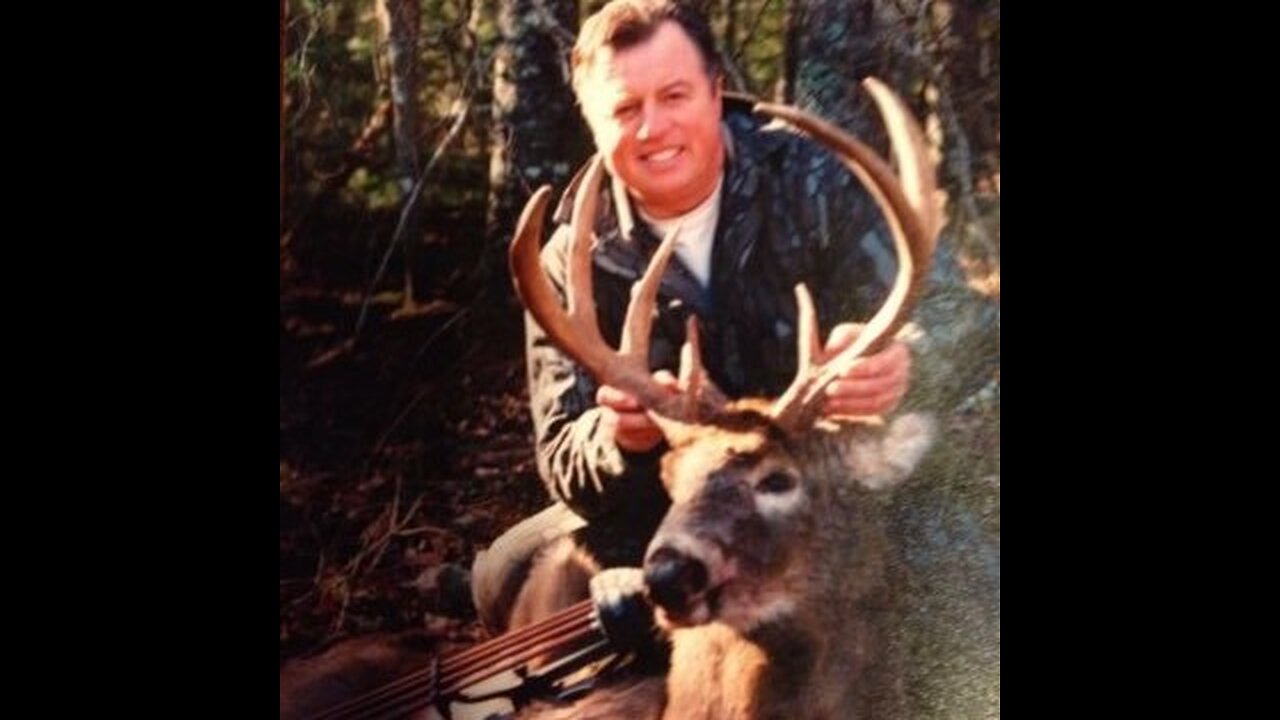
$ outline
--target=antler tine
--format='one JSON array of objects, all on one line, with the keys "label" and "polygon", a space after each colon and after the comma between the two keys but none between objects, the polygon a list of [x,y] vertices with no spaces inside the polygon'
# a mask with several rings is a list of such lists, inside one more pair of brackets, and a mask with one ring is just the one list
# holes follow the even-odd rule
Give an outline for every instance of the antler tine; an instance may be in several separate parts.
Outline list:
[{"label": "antler tine", "polygon": [[645,408],[678,419],[686,415],[681,399],[653,379],[648,368],[649,337],[658,287],[675,242],[676,234],[672,232],[661,244],[642,279],[634,287],[624,326],[621,351],[615,351],[605,342],[598,329],[591,275],[592,224],[604,173],[601,159],[597,155],[588,167],[575,200],[565,293],[569,310],[562,308],[556,292],[542,269],[539,254],[539,239],[551,188],[544,186],[533,195],[522,212],[510,251],[510,265],[517,292],[526,308],[555,344],[580,364],[600,382],[617,387],[633,395]]},{"label": "antler tine", "polygon": [[690,315],[686,321],[686,340],[681,350],[678,380],[682,388],[692,395],[696,395],[700,385],[706,374],[701,362],[701,343],[696,316]]},{"label": "antler tine", "polygon": [[832,125],[795,108],[761,103],[755,109],[788,121],[838,153],[848,168],[860,179],[883,212],[893,237],[899,262],[897,276],[888,298],[857,338],[846,350],[820,364],[814,362],[819,344],[816,317],[808,291],[802,284],[797,286],[799,360],[796,379],[771,408],[771,414],[782,427],[801,429],[811,424],[821,406],[821,391],[864,355],[881,349],[907,320],[922,288],[941,223],[932,165],[928,158],[921,129],[896,95],[880,82],[870,77],[863,83],[877,104],[887,128],[898,164],[905,178],[901,183],[886,163],[862,143]]},{"label": "antler tine", "polygon": [[522,303],[557,345],[564,349],[580,363],[587,364],[587,359],[577,351],[569,348],[572,326],[568,316],[560,307],[556,292],[540,266],[540,238],[545,213],[552,188],[546,184],[537,190],[523,208],[509,252],[509,265],[516,292]]},{"label": "antler tine", "polygon": [[[929,242],[929,252],[931,256],[942,222],[942,214],[933,166],[923,132],[899,98],[881,81],[873,77],[864,78],[863,86],[871,95],[884,119],[899,170],[898,174],[905,198],[911,205],[920,219],[924,236]],[[918,272],[927,271],[926,263],[919,263]]]},{"label": "antler tine", "polygon": [[571,238],[565,288],[569,316],[574,322],[574,328],[593,349],[608,349],[599,333],[593,291],[591,253],[594,242],[593,226],[598,204],[598,197],[604,172],[602,158],[598,154],[591,159],[575,199],[571,227]]},{"label": "antler tine", "polygon": [[642,362],[647,362],[652,324],[658,291],[664,271],[674,250],[676,239],[680,230],[678,225],[663,241],[656,250],[641,280],[633,286],[621,336],[619,354],[628,357],[637,357]]},{"label": "antler tine", "polygon": [[701,361],[701,342],[697,316],[690,315],[686,322],[686,340],[681,350],[678,383],[682,393],[686,396],[686,403],[690,414],[696,418],[707,418],[725,409],[729,403],[728,399],[710,377]]},{"label": "antler tine", "polygon": [[[546,209],[551,191],[550,186],[541,186],[526,204],[519,219],[509,255],[512,276],[518,296],[523,304],[556,345],[593,373],[601,373],[608,363],[607,348],[595,325],[589,266],[586,273],[577,272],[576,264],[571,262],[566,284],[568,311],[562,308],[557,293],[541,268],[539,243]],[[589,254],[589,225],[586,230],[587,238],[585,243],[576,235],[580,229],[575,221],[575,237],[570,249],[571,259],[583,245]],[[582,321],[585,313],[591,316],[587,322]],[[587,183],[592,180],[589,169]],[[589,192],[590,185],[582,191]]]},{"label": "antler tine", "polygon": [[822,346],[815,309],[811,297],[804,285],[796,285],[795,291],[797,307],[798,368],[807,368],[815,365],[822,350]]}]

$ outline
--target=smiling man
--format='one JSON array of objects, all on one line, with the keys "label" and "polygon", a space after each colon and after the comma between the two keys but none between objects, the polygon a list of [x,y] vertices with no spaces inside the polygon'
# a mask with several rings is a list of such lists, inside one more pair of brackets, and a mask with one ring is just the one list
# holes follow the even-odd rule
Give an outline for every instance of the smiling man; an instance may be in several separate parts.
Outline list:
[{"label": "smiling man", "polygon": [[721,79],[707,65],[695,43],[681,26],[673,21],[659,24],[646,41],[618,50],[607,45],[596,50],[592,58],[587,50],[575,55],[578,67],[575,88],[595,141],[611,174],[622,179],[636,207],[651,217],[665,220],[685,214],[712,198],[723,174],[724,150],[721,127],[722,104]]},{"label": "smiling man", "polygon": [[[711,379],[730,397],[779,395],[796,373],[796,311],[793,288],[802,281],[813,291],[821,328],[832,328],[824,350],[831,353],[851,343],[859,328],[847,319],[868,317],[885,298],[895,270],[891,240],[873,200],[842,165],[824,149],[786,127],[761,123],[745,100],[726,95],[713,37],[706,20],[690,5],[669,0],[613,0],[584,23],[572,55],[574,90],[609,176],[594,220],[593,282],[600,331],[616,348],[631,290],[663,236],[680,225],[676,254],[661,283],[649,362],[661,382],[673,384],[688,315],[697,315],[702,337],[702,360]],[[527,318],[527,363],[539,472],[556,503],[507,532],[477,558],[472,586],[480,617],[493,633],[530,620],[589,595],[584,572],[550,572],[559,586],[554,598],[535,590],[520,595],[534,554],[566,534],[599,566],[641,565],[645,548],[669,504],[658,476],[658,459],[666,448],[660,431],[631,396],[610,386],[599,386],[573,360],[553,346],[535,322]],[[910,366],[908,348],[898,342],[861,363],[827,388],[827,414],[871,415],[891,412],[906,391]],[[563,295],[576,179],[556,210],[557,229],[542,253],[542,265]],[[538,561],[539,570],[578,563],[576,557],[564,553]]]}]

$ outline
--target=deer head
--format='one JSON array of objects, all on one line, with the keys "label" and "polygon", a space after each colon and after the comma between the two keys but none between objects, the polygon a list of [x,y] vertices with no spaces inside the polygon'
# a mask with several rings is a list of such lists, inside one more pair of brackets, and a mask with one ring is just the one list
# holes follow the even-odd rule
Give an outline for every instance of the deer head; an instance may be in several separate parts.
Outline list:
[{"label": "deer head", "polygon": [[929,444],[930,424],[918,416],[906,416],[887,426],[875,417],[849,422],[819,421],[824,388],[865,356],[882,348],[907,319],[920,292],[941,224],[931,163],[927,159],[922,132],[900,100],[880,82],[870,78],[863,83],[876,102],[887,127],[901,179],[868,147],[831,125],[794,108],[760,103],[756,111],[788,122],[830,148],[861,181],[881,209],[894,239],[899,269],[889,297],[849,348],[819,363],[821,343],[812,301],[803,283],[795,288],[799,319],[798,373],[789,388],[777,399],[726,400],[701,367],[696,323],[689,319],[677,393],[655,382],[647,365],[649,336],[659,282],[675,244],[676,231],[664,239],[633,291],[618,350],[608,347],[597,328],[591,278],[592,227],[604,168],[598,156],[590,164],[575,202],[566,292],[568,308],[563,308],[539,264],[539,238],[551,188],[541,187],[523,209],[511,250],[512,272],[521,301],[552,340],[598,379],[635,395],[662,429],[671,449],[662,460],[662,479],[673,504],[650,546],[645,560],[645,580],[661,621],[670,626],[695,625],[715,619],[744,631],[793,610],[815,580],[814,542],[855,521],[857,494],[895,484],[908,474]]}]

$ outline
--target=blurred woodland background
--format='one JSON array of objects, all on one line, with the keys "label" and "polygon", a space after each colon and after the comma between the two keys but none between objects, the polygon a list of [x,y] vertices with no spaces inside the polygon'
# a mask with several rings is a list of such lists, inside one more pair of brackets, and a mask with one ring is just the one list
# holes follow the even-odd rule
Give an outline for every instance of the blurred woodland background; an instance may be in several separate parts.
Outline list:
[{"label": "blurred woodland background", "polygon": [[[426,627],[447,648],[482,637],[466,600],[465,568],[503,529],[548,503],[534,466],[522,344],[522,321],[506,269],[505,252],[520,208],[535,188],[549,182],[559,191],[592,150],[568,86],[568,57],[580,20],[604,3],[596,0],[282,0],[281,59],[280,416],[280,661],[315,650],[336,640],[382,630]],[[913,106],[936,150],[949,208],[930,293],[916,316],[921,332],[907,409],[926,409],[942,418],[943,438],[919,474],[896,495],[895,524],[913,574],[911,647],[922,657],[954,669],[930,674],[949,685],[918,690],[919,716],[979,717],[998,709],[999,621],[1000,17],[998,0],[705,0],[728,72],[728,88],[815,111],[887,151],[878,118],[857,85],[868,74],[885,79]]]}]

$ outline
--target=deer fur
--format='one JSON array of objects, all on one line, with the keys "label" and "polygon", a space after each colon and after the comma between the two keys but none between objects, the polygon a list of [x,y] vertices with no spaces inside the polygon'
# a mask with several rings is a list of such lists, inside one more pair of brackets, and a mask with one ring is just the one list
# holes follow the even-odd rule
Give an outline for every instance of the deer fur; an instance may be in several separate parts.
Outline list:
[{"label": "deer fur", "polygon": [[601,570],[591,557],[568,537],[555,541],[539,552],[530,569],[530,575],[514,602],[508,627],[514,629],[526,626],[557,612],[589,597],[588,586],[591,577]]}]

